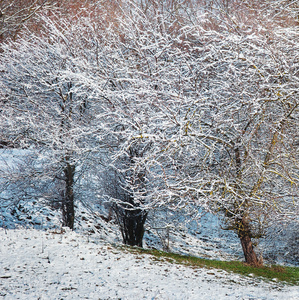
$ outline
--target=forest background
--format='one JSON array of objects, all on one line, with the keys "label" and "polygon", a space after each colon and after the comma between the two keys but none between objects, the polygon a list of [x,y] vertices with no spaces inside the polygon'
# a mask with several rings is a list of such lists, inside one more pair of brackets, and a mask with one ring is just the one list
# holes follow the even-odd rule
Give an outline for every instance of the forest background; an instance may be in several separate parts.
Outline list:
[{"label": "forest background", "polygon": [[124,244],[142,246],[146,227],[159,228],[165,237],[172,228],[201,219],[206,214],[216,215],[224,229],[233,231],[239,239],[247,264],[263,265],[262,252],[256,254],[255,245],[260,238],[280,239],[283,231],[294,240],[294,249],[298,248],[298,150],[299,142],[298,89],[299,63],[298,34],[299,8],[298,1],[190,1],[160,1],[156,0],[134,1],[1,1],[0,14],[1,52],[0,56],[1,146],[1,163],[0,196],[3,226],[7,215],[19,215],[28,203],[33,203],[34,211],[39,207],[61,212],[61,225],[73,229],[79,216],[76,212],[80,202],[89,212],[119,225]]}]

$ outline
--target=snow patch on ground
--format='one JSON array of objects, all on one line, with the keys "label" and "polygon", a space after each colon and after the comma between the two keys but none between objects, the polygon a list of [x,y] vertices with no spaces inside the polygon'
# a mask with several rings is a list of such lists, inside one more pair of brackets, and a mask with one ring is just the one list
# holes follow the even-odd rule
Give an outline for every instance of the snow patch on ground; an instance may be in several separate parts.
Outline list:
[{"label": "snow patch on ground", "polygon": [[62,234],[60,229],[46,231],[34,229],[6,229],[0,228],[1,239],[0,250],[0,299],[118,299],[277,299],[298,299],[299,287],[287,286],[274,282],[265,282],[258,278],[247,278],[220,270],[192,268],[167,262],[157,261],[152,256],[133,254],[113,247],[97,235],[91,236],[68,230]]}]

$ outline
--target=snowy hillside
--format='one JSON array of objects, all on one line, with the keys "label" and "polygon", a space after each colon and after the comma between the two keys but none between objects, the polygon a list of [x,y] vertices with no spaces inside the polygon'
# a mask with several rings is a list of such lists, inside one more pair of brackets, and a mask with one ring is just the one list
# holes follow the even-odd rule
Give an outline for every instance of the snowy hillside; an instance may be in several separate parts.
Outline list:
[{"label": "snowy hillside", "polygon": [[126,252],[116,249],[101,239],[70,231],[62,233],[58,230],[50,230],[46,231],[25,229],[6,230],[2,228],[0,232],[1,239],[0,250],[0,299],[100,299],[258,299],[298,299],[299,287],[290,287],[274,282],[265,282],[257,278],[248,278],[218,270],[199,269],[158,261],[147,255],[139,255]]},{"label": "snowy hillside", "polygon": [[[231,231],[221,229],[222,225],[216,216],[209,214],[204,214],[199,220],[186,222],[178,219],[184,217],[179,214],[173,216],[177,223],[172,220],[167,219],[170,215],[162,212],[162,217],[156,218],[155,215],[150,215],[146,224],[146,229],[144,237],[144,247],[167,251],[187,255],[192,255],[197,257],[222,260],[237,260],[244,261],[244,257],[241,246],[236,234]],[[14,229],[19,228],[40,229],[44,230],[61,228],[61,212],[50,207],[34,201],[20,201],[17,206],[0,207],[0,228]],[[297,227],[293,228],[277,227],[271,229],[275,232],[271,235],[260,240],[256,249],[258,253],[262,253],[266,264],[271,264],[291,265],[297,266],[299,262],[299,253],[298,246],[299,240]],[[95,237],[99,237],[108,242],[115,244],[122,244],[122,236],[113,216],[111,220],[107,223],[107,217],[109,213],[104,207],[99,205],[94,208],[94,212],[88,211],[85,207],[78,203],[76,210],[75,230],[89,236]],[[162,220],[166,223],[162,225],[173,223],[171,227],[166,228],[160,225]]]}]

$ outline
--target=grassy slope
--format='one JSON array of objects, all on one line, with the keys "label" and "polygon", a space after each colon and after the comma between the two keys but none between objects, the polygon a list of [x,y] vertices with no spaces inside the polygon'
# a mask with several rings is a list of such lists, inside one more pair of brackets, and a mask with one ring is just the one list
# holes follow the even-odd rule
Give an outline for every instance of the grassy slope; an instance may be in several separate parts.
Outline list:
[{"label": "grassy slope", "polygon": [[266,280],[275,280],[283,282],[292,285],[299,285],[299,267],[290,267],[275,265],[271,266],[253,267],[246,264],[242,262],[236,261],[224,261],[204,259],[192,256],[187,256],[171,253],[150,249],[133,248],[129,247],[124,247],[131,252],[142,254],[147,254],[152,255],[155,259],[162,260],[166,260],[170,262],[175,263],[183,264],[194,267],[200,267],[223,269],[221,270],[229,271],[246,276],[255,276],[260,277]]}]

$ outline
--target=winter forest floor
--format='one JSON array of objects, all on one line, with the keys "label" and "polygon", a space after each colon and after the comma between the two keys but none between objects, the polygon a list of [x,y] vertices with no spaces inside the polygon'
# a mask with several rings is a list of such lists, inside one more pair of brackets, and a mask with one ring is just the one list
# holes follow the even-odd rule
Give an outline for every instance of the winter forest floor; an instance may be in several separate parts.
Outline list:
[{"label": "winter forest floor", "polygon": [[265,281],[257,277],[246,277],[221,270],[175,264],[165,261],[158,260],[153,256],[136,252],[135,253],[115,247],[95,235],[91,236],[74,231],[68,231],[63,233],[59,230],[11,229],[0,228],[1,241],[0,248],[0,299],[160,299],[289,299],[298,299],[299,291],[299,286],[292,286],[274,281]]}]

